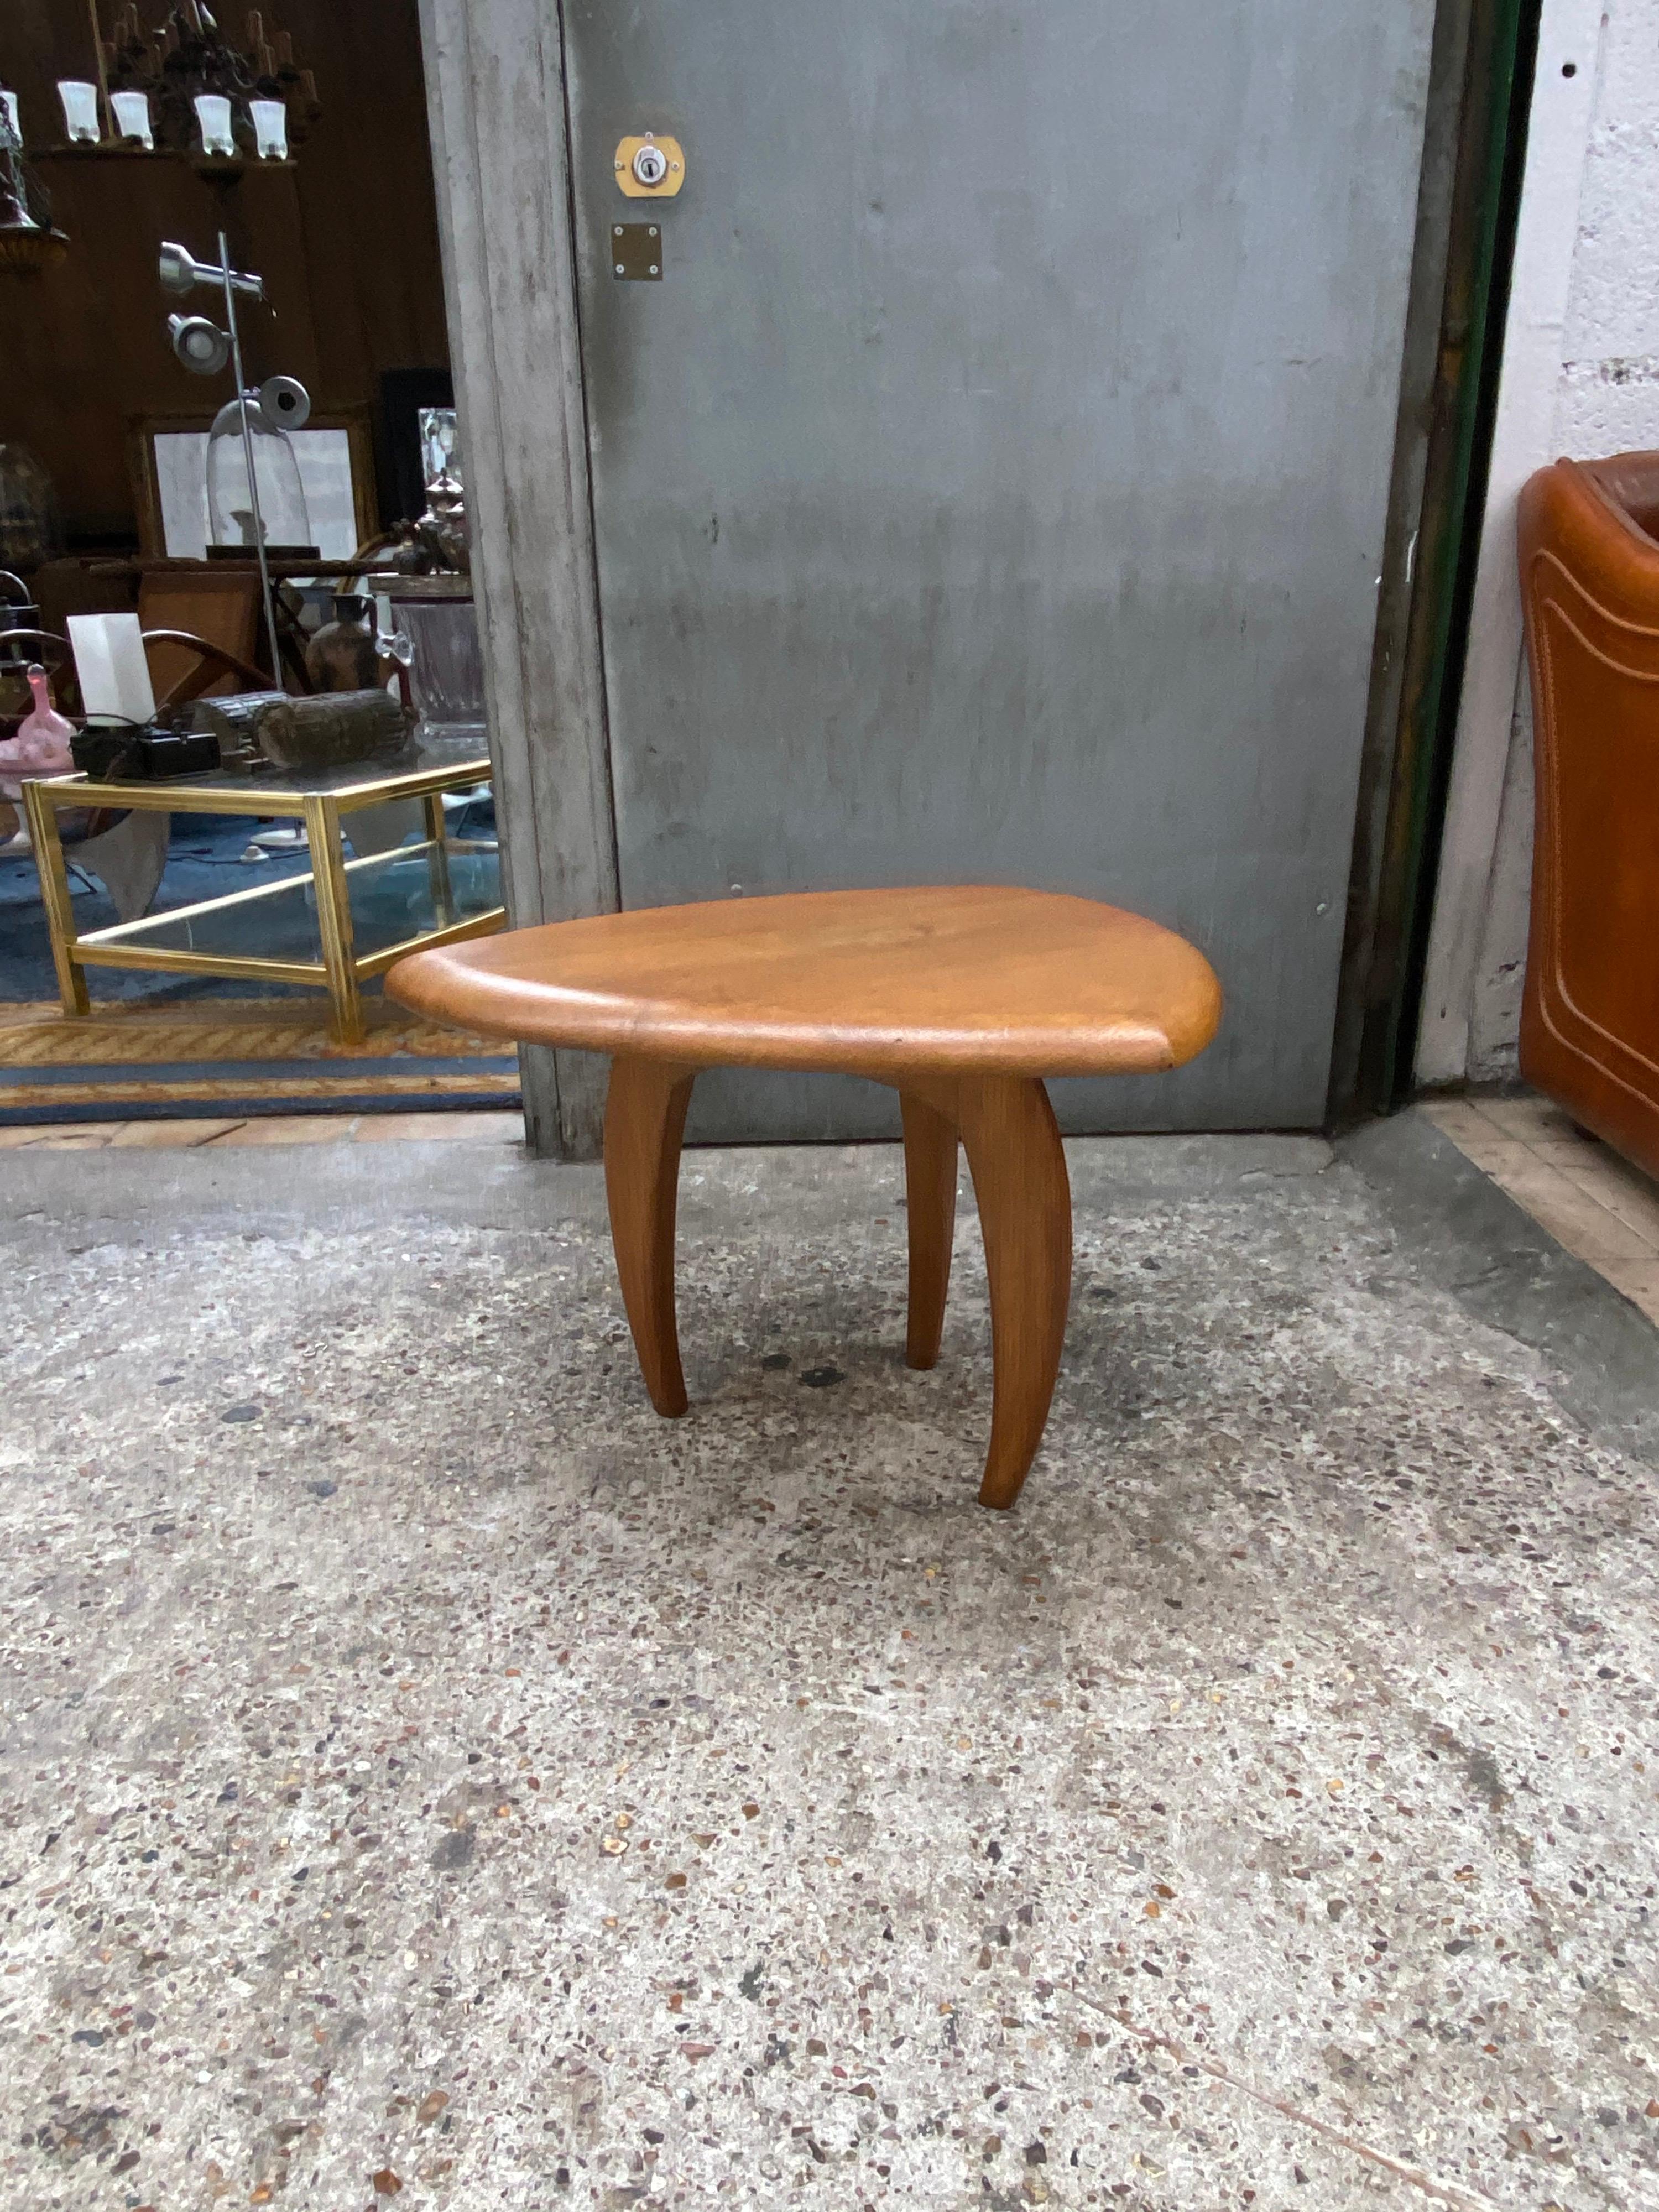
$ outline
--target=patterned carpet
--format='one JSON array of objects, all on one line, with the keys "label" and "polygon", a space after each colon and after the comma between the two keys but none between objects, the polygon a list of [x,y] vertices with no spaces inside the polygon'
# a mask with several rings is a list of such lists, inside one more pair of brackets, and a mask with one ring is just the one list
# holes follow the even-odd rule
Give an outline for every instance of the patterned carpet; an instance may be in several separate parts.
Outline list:
[{"label": "patterned carpet", "polygon": [[451,1109],[471,1105],[511,1107],[520,1097],[516,1057],[495,1042],[443,1030],[377,998],[368,1005],[368,1036],[349,1048],[330,1040],[323,1000],[309,995],[304,1000],[204,1000],[171,1004],[125,1000],[98,1006],[88,1018],[67,1018],[55,1004],[0,1003],[0,1123],[169,1115],[386,1110],[388,1104]]}]

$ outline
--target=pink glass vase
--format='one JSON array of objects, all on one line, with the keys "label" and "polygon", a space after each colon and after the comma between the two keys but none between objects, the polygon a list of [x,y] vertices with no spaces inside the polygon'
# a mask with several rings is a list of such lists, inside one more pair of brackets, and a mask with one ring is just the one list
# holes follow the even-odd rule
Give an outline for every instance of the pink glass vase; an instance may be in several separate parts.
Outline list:
[{"label": "pink glass vase", "polygon": [[23,778],[41,778],[72,773],[74,764],[70,749],[72,724],[54,708],[46,669],[36,663],[27,673],[34,704],[12,738],[0,741],[0,793],[11,801],[21,798]]}]

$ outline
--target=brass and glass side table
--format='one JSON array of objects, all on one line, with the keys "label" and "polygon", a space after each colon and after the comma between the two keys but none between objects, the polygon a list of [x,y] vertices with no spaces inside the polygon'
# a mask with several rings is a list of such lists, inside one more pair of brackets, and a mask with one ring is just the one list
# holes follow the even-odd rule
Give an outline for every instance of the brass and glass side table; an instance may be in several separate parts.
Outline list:
[{"label": "brass and glass side table", "polygon": [[[100,966],[312,986],[329,992],[334,1040],[350,1044],[365,1036],[361,986],[413,951],[488,935],[505,924],[495,854],[456,851],[446,838],[442,794],[488,782],[490,763],[471,744],[458,751],[417,746],[393,768],[361,763],[307,775],[226,769],[189,779],[155,783],[97,781],[81,775],[24,782],[24,796],[64,1012],[74,1016],[90,1012],[85,969]],[[62,811],[89,808],[276,817],[304,823],[311,866],[235,892],[83,933],[76,928],[58,817]],[[346,859],[343,847],[353,814],[410,799],[420,802],[425,836],[419,842]]]}]

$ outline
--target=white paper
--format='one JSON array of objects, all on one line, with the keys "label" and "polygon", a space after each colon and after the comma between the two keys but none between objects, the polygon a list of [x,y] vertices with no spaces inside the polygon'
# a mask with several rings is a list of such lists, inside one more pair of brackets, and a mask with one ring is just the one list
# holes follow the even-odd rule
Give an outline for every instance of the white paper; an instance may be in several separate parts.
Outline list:
[{"label": "white paper", "polygon": [[69,616],[68,627],[86,714],[89,717],[107,716],[137,723],[147,722],[155,715],[155,703],[139,620],[136,612]]}]

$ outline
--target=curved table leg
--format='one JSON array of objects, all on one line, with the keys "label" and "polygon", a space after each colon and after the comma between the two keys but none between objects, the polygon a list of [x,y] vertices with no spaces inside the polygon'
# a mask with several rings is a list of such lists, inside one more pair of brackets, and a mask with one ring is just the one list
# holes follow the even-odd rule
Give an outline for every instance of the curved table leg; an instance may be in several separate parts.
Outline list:
[{"label": "curved table leg", "polygon": [[939,1356],[950,1275],[956,1206],[958,1135],[955,1120],[934,1104],[908,1091],[901,1091],[908,1220],[908,1268],[906,1364],[915,1370],[932,1369]]},{"label": "curved table leg", "polygon": [[1006,1509],[1016,1500],[1043,1434],[1061,1353],[1071,1282],[1072,1225],[1069,1186],[1060,1134],[1045,1086],[1036,1079],[994,1076],[962,1079],[957,1094],[960,1128],[975,1185],[983,1235],[991,1303],[994,1381],[991,1438],[979,1499],[988,1507]]},{"label": "curved table leg", "polygon": [[682,1415],[688,1404],[678,1344],[674,1294],[674,1251],[678,1176],[683,1131],[696,1071],[663,1061],[619,1054],[612,1061],[605,1122],[604,1158],[611,1235],[624,1303],[641,1372],[654,1408],[666,1418]]}]

